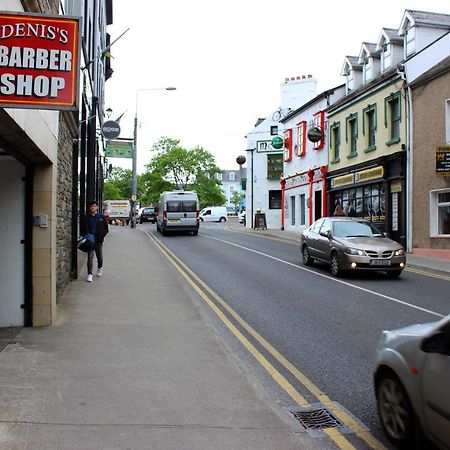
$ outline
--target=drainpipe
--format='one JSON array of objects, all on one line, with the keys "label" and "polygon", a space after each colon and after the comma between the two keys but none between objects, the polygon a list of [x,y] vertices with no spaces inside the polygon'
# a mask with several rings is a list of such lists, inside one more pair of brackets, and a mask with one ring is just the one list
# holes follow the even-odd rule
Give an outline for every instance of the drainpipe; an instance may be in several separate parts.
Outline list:
[{"label": "drainpipe", "polygon": [[406,66],[400,63],[397,67],[397,71],[404,83],[406,102],[406,181],[406,251],[412,254],[412,247],[413,245],[412,240],[413,218],[412,210],[413,192],[413,122],[412,99],[412,91],[407,82]]},{"label": "drainpipe", "polygon": [[406,96],[407,102],[407,134],[406,163],[407,167],[406,174],[406,183],[407,193],[406,197],[407,225],[406,234],[407,232],[406,242],[407,252],[413,253],[413,217],[412,210],[413,206],[412,202],[413,196],[413,122],[412,99],[412,91],[410,86],[407,86],[407,92]]},{"label": "drainpipe", "polygon": [[284,215],[285,209],[285,188],[286,180],[281,178],[280,183],[282,191],[282,196],[281,201],[282,205],[281,212],[281,231],[284,231],[285,221],[285,213]]},{"label": "drainpipe", "polygon": [[327,217],[328,215],[327,191],[326,175],[327,173],[327,166],[321,166],[320,169],[322,177],[322,187],[323,185],[322,192],[322,217]]},{"label": "drainpipe", "polygon": [[313,193],[313,178],[314,174],[313,170],[309,169],[307,173],[309,181],[309,200],[308,204],[309,208],[309,224],[310,226],[313,222],[313,197],[312,199]]}]

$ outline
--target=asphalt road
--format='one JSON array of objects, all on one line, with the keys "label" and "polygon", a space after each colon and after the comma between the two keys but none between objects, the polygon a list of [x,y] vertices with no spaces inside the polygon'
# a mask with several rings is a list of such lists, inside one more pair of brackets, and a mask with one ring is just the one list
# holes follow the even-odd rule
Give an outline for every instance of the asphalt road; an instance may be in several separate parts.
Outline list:
[{"label": "asphalt road", "polygon": [[[449,277],[435,278],[405,271],[399,279],[389,280],[382,273],[359,274],[336,279],[332,276],[326,266],[303,267],[298,247],[292,242],[240,233],[220,224],[203,224],[198,237],[180,234],[162,237],[151,224],[147,229],[179,258],[247,323],[328,397],[339,404],[370,430],[371,434],[389,448],[380,428],[377,416],[372,381],[372,370],[375,345],[382,330],[398,328],[409,324],[433,321],[449,313],[448,291]],[[289,407],[293,402],[212,314],[208,312],[211,319],[228,344],[253,372],[267,391],[282,407]],[[304,386],[295,386],[309,402],[318,402]],[[278,369],[289,380],[296,383],[291,374],[279,365]]]}]

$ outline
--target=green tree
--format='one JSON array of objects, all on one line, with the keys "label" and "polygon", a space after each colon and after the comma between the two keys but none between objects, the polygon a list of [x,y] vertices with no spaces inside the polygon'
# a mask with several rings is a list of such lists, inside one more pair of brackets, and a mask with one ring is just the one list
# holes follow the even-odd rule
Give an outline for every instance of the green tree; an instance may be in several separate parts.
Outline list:
[{"label": "green tree", "polygon": [[200,147],[189,149],[183,148],[178,140],[163,136],[151,149],[157,153],[146,167],[148,175],[145,179],[146,185],[144,189],[146,195],[155,201],[164,190],[194,190],[198,193],[201,206],[214,205],[223,205],[227,200],[221,189],[221,183],[215,175],[222,172],[215,162],[214,156],[206,150]]},{"label": "green tree", "polygon": [[103,194],[103,198],[106,200],[115,200],[122,199],[121,193],[120,192],[118,188],[114,183],[105,180]]},{"label": "green tree", "polygon": [[242,193],[237,191],[233,191],[230,201],[234,206],[236,211],[238,211],[240,206],[242,202],[245,198],[245,194]]}]

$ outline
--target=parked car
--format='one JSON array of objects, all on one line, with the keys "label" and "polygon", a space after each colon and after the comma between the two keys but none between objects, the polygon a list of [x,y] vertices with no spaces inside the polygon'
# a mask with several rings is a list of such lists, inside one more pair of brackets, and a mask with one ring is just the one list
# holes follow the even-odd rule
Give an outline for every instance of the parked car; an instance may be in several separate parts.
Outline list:
[{"label": "parked car", "polygon": [[439,321],[415,325],[392,331],[383,331],[377,346],[374,373],[375,390],[379,417],[384,431],[390,441],[401,448],[424,448],[419,444],[423,434],[440,448],[450,449],[450,315]]},{"label": "parked car", "polygon": [[246,223],[246,211],[241,211],[243,212],[239,213],[238,217],[239,223],[244,224]]},{"label": "parked car", "polygon": [[324,262],[330,265],[331,272],[334,276],[338,276],[347,271],[362,270],[385,271],[390,278],[397,278],[405,267],[406,260],[405,251],[400,244],[388,238],[372,223],[361,218],[343,217],[326,217],[318,220],[300,234],[300,247],[304,265],[311,265],[315,260]]},{"label": "parked car", "polygon": [[226,207],[222,206],[211,206],[202,209],[199,214],[200,221],[211,222],[223,222],[227,221],[228,212]]},{"label": "parked car", "polygon": [[142,224],[142,223],[147,222],[156,223],[156,215],[155,208],[153,207],[144,207],[139,209],[137,216],[137,221]]}]

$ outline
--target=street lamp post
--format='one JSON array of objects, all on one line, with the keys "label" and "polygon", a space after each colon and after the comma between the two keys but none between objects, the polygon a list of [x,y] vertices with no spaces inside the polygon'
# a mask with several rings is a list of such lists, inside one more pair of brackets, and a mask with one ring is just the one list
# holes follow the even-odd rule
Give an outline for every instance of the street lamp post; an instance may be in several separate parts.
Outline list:
[{"label": "street lamp post", "polygon": [[131,199],[131,217],[130,224],[131,228],[136,228],[136,212],[137,190],[137,149],[138,115],[138,93],[145,91],[173,91],[177,89],[174,87],[166,87],[164,88],[145,88],[136,90],[135,97],[135,113],[133,135],[132,167]]}]

